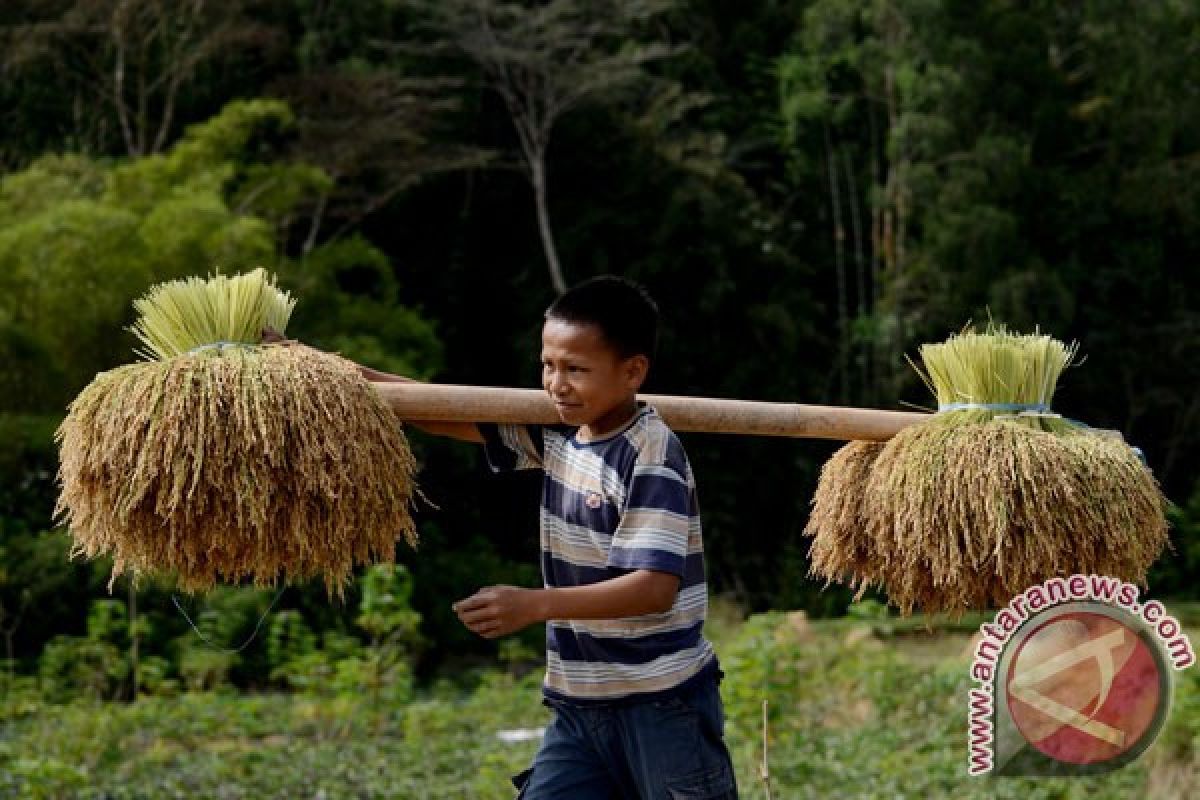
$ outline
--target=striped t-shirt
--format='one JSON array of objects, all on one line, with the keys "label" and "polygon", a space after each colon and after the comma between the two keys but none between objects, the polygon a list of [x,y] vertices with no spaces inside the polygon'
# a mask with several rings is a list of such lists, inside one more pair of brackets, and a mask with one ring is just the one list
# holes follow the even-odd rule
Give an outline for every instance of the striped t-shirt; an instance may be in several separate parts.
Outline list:
[{"label": "striped t-shirt", "polygon": [[693,474],[681,443],[653,408],[643,403],[636,417],[621,430],[599,440],[579,442],[575,426],[480,425],[489,462],[495,471],[539,468],[545,471],[539,522],[543,580],[546,587],[578,586],[607,580],[640,568],[673,573],[681,578],[674,606],[666,612],[603,620],[549,620],[546,626],[547,667],[543,690],[548,699],[581,704],[604,703],[668,692],[717,672],[714,650],[701,633],[708,606],[701,529]]}]

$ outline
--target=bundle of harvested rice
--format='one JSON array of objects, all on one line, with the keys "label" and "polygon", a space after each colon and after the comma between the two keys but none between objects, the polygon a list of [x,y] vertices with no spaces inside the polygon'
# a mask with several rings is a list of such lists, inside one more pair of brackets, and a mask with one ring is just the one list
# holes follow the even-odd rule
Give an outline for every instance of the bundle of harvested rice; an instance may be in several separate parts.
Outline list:
[{"label": "bundle of harvested rice", "polygon": [[938,399],[939,412],[927,421],[903,429],[881,448],[869,467],[839,452],[823,472],[806,535],[814,536],[812,574],[860,587],[881,586],[900,611],[954,612],[1001,606],[1022,590],[1049,577],[1083,573],[1105,574],[1144,585],[1146,572],[1167,542],[1166,502],[1151,472],[1119,435],[1092,429],[1054,414],[1049,406],[1058,379],[1076,351],[1045,335],[1017,335],[993,325],[986,333],[964,332],[940,344],[922,346],[920,354],[924,369],[914,366]]},{"label": "bundle of harvested rice", "polygon": [[870,586],[873,567],[883,557],[868,534],[865,520],[862,515],[864,494],[870,472],[884,446],[883,442],[853,441],[838,450],[822,468],[817,492],[804,535],[815,536],[809,552],[810,574],[825,576],[827,586],[833,580],[844,580],[850,587],[858,589],[856,599],[860,598]]},{"label": "bundle of harvested rice", "polygon": [[298,344],[259,345],[264,326],[283,332],[295,302],[260,269],[244,275],[169,282],[156,287],[135,303],[140,316],[133,328],[148,360],[100,373],[72,403],[58,433],[61,492],[56,513],[69,527],[75,554],[113,556],[113,578],[120,574],[167,573],[186,591],[206,590],[218,582],[251,579],[258,585],[321,576],[329,592],[340,595],[354,565],[394,559],[395,541],[402,535],[415,546],[415,529],[409,511],[414,489],[415,462],[395,417],[351,362]]}]

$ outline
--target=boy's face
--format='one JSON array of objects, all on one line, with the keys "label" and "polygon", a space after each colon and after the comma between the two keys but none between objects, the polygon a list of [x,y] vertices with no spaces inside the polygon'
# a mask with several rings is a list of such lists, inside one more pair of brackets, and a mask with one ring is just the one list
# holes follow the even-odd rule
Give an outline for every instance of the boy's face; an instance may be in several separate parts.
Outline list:
[{"label": "boy's face", "polygon": [[560,418],[565,424],[579,426],[588,438],[600,436],[618,427],[630,417],[636,408],[636,394],[645,378],[649,360],[643,355],[622,358],[605,340],[599,328],[591,324],[579,324],[552,318],[544,322],[541,355],[543,386],[553,399]]}]

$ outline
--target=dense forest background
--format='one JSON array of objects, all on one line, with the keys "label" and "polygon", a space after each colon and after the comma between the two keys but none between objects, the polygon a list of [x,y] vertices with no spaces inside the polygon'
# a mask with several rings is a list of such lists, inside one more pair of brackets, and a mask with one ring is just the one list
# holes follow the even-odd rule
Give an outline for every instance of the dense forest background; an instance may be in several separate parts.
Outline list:
[{"label": "dense forest background", "polygon": [[[317,586],[180,598],[152,580],[107,590],[108,566],[68,560],[69,539],[52,523],[57,457],[52,434],[71,398],[99,371],[132,360],[131,301],[157,280],[267,265],[301,299],[288,334],[383,369],[444,382],[536,386],[540,316],[560,285],[609,271],[644,282],[662,307],[665,330],[647,391],[887,408],[930,403],[904,356],[972,321],[993,320],[1079,342],[1086,361],[1062,377],[1055,410],[1095,426],[1119,429],[1142,450],[1172,501],[1173,547],[1150,575],[1155,596],[1200,600],[1200,479],[1200,6],[1186,0],[1086,2],[982,0],[738,0],[559,0],[521,5],[469,0],[231,0],[224,2],[11,1],[0,8],[0,632],[11,669],[119,695],[131,691],[127,653],[143,686],[180,675],[199,686],[226,676],[245,686],[280,680],[282,665],[359,640],[400,642],[422,676],[464,659],[539,660],[540,630],[497,644],[474,640],[448,606],[488,582],[537,585],[536,476],[492,477],[471,446],[412,435],[422,464],[421,549],[400,548],[401,571],[369,574],[339,606]],[[804,609],[817,616],[844,613],[848,594],[808,579],[803,529],[817,473],[837,443],[689,435],[684,440],[698,476],[711,586],[749,609]],[[241,643],[274,599],[267,632],[236,656],[198,644],[173,599],[220,645]]]}]

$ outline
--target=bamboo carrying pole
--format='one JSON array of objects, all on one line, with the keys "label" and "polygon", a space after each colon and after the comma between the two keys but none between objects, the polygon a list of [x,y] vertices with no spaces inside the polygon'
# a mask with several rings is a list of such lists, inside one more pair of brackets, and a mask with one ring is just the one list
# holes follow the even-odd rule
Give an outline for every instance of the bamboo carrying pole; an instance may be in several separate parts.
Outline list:
[{"label": "bamboo carrying pole", "polygon": [[[887,440],[905,427],[929,418],[929,414],[882,410],[670,395],[639,395],[640,399],[653,405],[672,429],[682,432],[723,433],[846,440]],[[561,421],[548,395],[542,390],[406,382],[372,384],[401,420],[417,421],[447,421],[546,424],[555,424]]]}]

